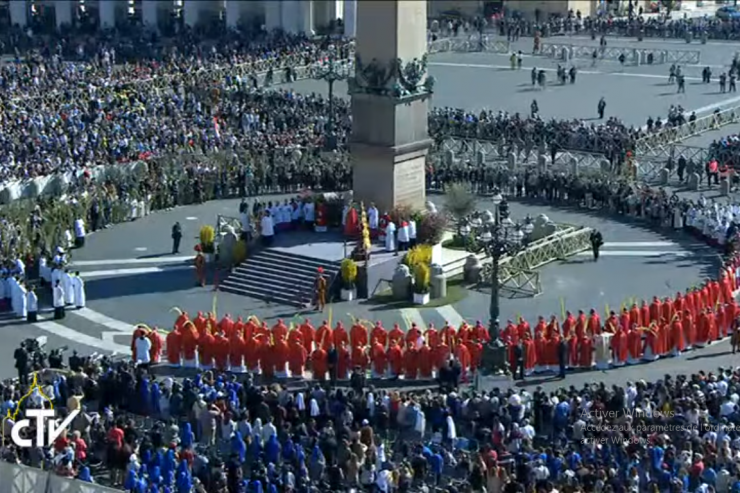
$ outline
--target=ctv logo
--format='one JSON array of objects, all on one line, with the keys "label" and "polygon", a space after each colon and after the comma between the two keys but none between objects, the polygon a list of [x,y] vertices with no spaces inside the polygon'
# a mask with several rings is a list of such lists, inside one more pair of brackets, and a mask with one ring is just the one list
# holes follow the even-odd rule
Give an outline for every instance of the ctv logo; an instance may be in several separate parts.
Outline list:
[{"label": "ctv logo", "polygon": [[[4,422],[12,419],[11,439],[13,443],[19,447],[28,448],[34,446],[34,440],[21,435],[24,429],[30,429],[32,420],[36,420],[35,446],[41,447],[53,444],[63,431],[68,428],[80,411],[70,411],[63,421],[57,420],[52,401],[43,391],[37,380],[38,375],[34,374],[33,381],[27,393],[19,400],[13,413],[8,409]],[[25,419],[18,419],[22,403],[28,398],[33,396],[35,392],[50,405],[48,409],[26,409],[25,414]],[[5,446],[5,434],[2,432],[2,445]]]}]

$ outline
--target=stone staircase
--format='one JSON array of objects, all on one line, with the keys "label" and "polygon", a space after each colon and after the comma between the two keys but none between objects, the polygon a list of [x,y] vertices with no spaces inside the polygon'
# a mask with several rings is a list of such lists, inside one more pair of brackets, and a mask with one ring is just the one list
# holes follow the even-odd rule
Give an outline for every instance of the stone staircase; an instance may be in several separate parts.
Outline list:
[{"label": "stone staircase", "polygon": [[329,288],[341,269],[339,262],[318,259],[271,249],[265,249],[256,253],[234,269],[230,275],[220,283],[219,288],[222,291],[258,299],[269,302],[301,307],[312,302],[317,271],[319,267],[323,267]]}]

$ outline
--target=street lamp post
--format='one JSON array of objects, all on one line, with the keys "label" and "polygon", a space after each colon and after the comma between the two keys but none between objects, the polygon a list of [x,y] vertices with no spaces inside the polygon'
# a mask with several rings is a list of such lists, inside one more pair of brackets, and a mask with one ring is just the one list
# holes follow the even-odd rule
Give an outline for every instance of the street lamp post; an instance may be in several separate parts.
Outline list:
[{"label": "street lamp post", "polygon": [[336,146],[335,119],[334,110],[334,84],[338,81],[347,80],[351,74],[351,64],[345,60],[338,60],[335,46],[331,44],[328,48],[329,53],[325,62],[318,62],[311,67],[310,72],[311,78],[326,81],[328,84],[328,96],[329,110],[328,121],[326,130],[327,136],[327,146],[329,150],[334,150]]},{"label": "street lamp post", "polygon": [[475,241],[465,243],[473,253],[485,253],[487,257],[491,259],[491,290],[489,304],[489,333],[491,337],[491,342],[489,346],[491,365],[488,366],[495,372],[500,372],[505,368],[506,358],[506,351],[503,343],[500,339],[499,327],[500,303],[499,263],[504,256],[514,254],[526,245],[525,238],[533,232],[534,226],[530,218],[526,218],[523,224],[517,224],[509,218],[508,204],[499,192],[495,192],[492,200],[495,206],[495,214],[487,213],[475,216],[461,228],[461,235],[466,236],[472,236]]}]

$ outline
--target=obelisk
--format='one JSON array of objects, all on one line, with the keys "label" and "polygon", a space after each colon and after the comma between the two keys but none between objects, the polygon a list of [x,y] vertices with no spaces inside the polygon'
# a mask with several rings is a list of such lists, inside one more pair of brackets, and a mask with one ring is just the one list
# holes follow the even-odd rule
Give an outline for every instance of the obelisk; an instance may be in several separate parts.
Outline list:
[{"label": "obelisk", "polygon": [[431,142],[428,135],[428,106],[434,82],[427,74],[427,2],[415,0],[357,0],[356,55],[355,76],[349,80],[353,124],[350,146],[353,165],[354,200],[375,204],[382,211],[389,211],[399,204],[422,208],[425,202],[425,180],[426,158]]}]

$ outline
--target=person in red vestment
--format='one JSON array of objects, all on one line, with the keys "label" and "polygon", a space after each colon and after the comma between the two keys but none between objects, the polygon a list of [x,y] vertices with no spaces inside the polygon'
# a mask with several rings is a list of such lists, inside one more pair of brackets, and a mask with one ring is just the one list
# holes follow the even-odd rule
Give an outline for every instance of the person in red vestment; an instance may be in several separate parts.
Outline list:
[{"label": "person in red vestment", "polygon": [[229,352],[229,364],[231,371],[242,372],[246,369],[243,362],[244,355],[246,351],[245,347],[246,343],[241,330],[237,330],[236,325],[229,339],[229,343],[230,347]]},{"label": "person in red vestment", "polygon": [[578,348],[579,356],[579,368],[584,369],[590,370],[593,366],[593,338],[585,334],[579,338]]},{"label": "person in red vestment", "polygon": [[249,317],[244,324],[244,335],[245,341],[249,341],[256,335],[259,328],[255,322],[253,317]]},{"label": "person in red vestment", "polygon": [[343,345],[349,346],[349,336],[341,321],[337,322],[337,323],[333,332],[333,339],[334,347],[338,348]]},{"label": "person in red vestment", "polygon": [[327,352],[321,343],[317,341],[317,346],[311,354],[311,359],[313,378],[319,381],[325,381],[328,369],[327,356]]},{"label": "person in red vestment", "polygon": [[685,344],[682,324],[679,317],[674,317],[673,321],[670,325],[671,339],[671,352],[674,356],[678,356],[681,352],[685,350]]},{"label": "person in red vestment", "polygon": [[715,280],[711,280],[707,285],[709,292],[709,306],[712,307],[716,306],[719,303],[721,292],[719,283]]},{"label": "person in red vestment", "polygon": [[524,364],[524,371],[526,377],[533,374],[537,365],[537,354],[532,336],[529,332],[525,332],[522,337],[521,340],[523,350]]},{"label": "person in red vestment", "polygon": [[728,326],[726,316],[727,316],[726,311],[727,311],[724,305],[721,303],[717,305],[715,312],[716,325],[717,325],[718,338],[722,339],[728,336],[729,327]]},{"label": "person in red vestment", "polygon": [[615,333],[619,326],[619,321],[614,311],[611,311],[604,325],[604,332],[611,333]]},{"label": "person in red vestment", "polygon": [[360,368],[364,372],[368,367],[369,363],[367,351],[365,346],[354,346],[351,350],[351,362],[352,368]]},{"label": "person in red vestment", "polygon": [[461,382],[467,382],[471,368],[471,356],[469,350],[465,344],[458,344],[455,351],[455,355],[457,360],[462,368],[461,377]]},{"label": "person in red vestment", "polygon": [[575,328],[576,321],[573,315],[570,311],[566,311],[566,315],[565,319],[562,324],[562,334],[565,339],[569,339],[571,332],[573,332]]},{"label": "person in red vestment", "polygon": [[674,312],[677,313],[683,313],[683,312],[685,308],[684,303],[684,299],[681,293],[677,292],[675,296],[673,304],[674,306]]},{"label": "person in red vestment", "polygon": [[629,311],[629,324],[628,328],[637,327],[643,326],[642,320],[639,307],[636,303],[633,303]]},{"label": "person in red vestment", "polygon": [[208,331],[210,331],[213,336],[217,333],[217,329],[218,321],[217,321],[215,313],[209,312],[208,315],[206,322],[206,326]]},{"label": "person in red vestment", "polygon": [[352,353],[351,353],[346,344],[342,343],[339,347],[337,351],[337,380],[345,380],[349,378],[350,371],[352,367],[352,355],[356,348],[352,348]]},{"label": "person in red vestment", "polygon": [[347,212],[345,219],[344,228],[344,235],[350,238],[355,238],[359,235],[360,227],[358,214],[356,207],[350,206]]},{"label": "person in red vestment", "polygon": [[292,377],[302,378],[304,375],[307,358],[308,354],[302,340],[295,339],[290,343],[289,356],[289,369]]},{"label": "person in red vestment", "polygon": [[352,326],[350,330],[350,340],[352,346],[367,346],[369,341],[368,340],[368,330],[363,324],[358,321],[356,321]]},{"label": "person in red vestment", "polygon": [[235,325],[232,319],[230,314],[227,314],[219,321],[217,326],[220,331],[228,338],[232,335]]},{"label": "person in red vestment", "polygon": [[209,369],[213,367],[213,362],[215,355],[215,339],[210,330],[206,330],[198,339],[198,354],[200,367],[204,369]]},{"label": "person in red vestment", "polygon": [[660,335],[657,323],[653,322],[649,327],[643,329],[645,334],[642,360],[653,361],[658,359],[660,355]]},{"label": "person in red vestment", "polygon": [[269,379],[274,377],[276,368],[275,362],[276,360],[274,342],[267,338],[265,338],[259,348],[259,358],[261,374],[265,378]]},{"label": "person in red vestment", "polygon": [[709,341],[711,342],[715,341],[719,339],[719,334],[716,317],[714,313],[711,308],[707,308],[706,313],[707,311],[707,317],[709,324]]},{"label": "person in red vestment", "polygon": [[166,347],[168,364],[171,366],[180,366],[181,364],[182,338],[181,329],[176,329],[167,334],[166,339]]},{"label": "person in red vestment", "polygon": [[316,330],[315,337],[314,341],[316,346],[319,346],[326,351],[332,346],[333,342],[333,338],[332,329],[328,326],[328,322],[324,321],[320,327]]},{"label": "person in red vestment", "polygon": [[183,327],[185,323],[189,321],[189,316],[187,312],[184,312],[178,308],[174,307],[173,310],[176,310],[179,314],[174,324],[174,328],[177,330],[182,330]]},{"label": "person in red vestment", "polygon": [[723,303],[728,303],[733,300],[732,291],[733,291],[732,287],[732,283],[729,274],[724,274],[721,279],[720,284],[720,291],[721,295],[720,297]]},{"label": "person in red vestment", "polygon": [[629,312],[629,310],[625,307],[624,309],[623,307],[619,318],[619,324],[621,328],[625,331],[629,330],[631,326],[631,322]]},{"label": "person in red vestment", "polygon": [[599,315],[597,311],[592,308],[589,313],[589,316],[587,325],[588,333],[592,336],[601,334],[601,320]]},{"label": "person in red vestment", "polygon": [[518,331],[516,326],[512,320],[507,320],[507,322],[503,329],[501,330],[500,335],[501,339],[512,341],[512,340],[517,341],[518,339]]},{"label": "person in red vestment", "polygon": [[476,340],[471,339],[466,343],[471,359],[471,371],[475,372],[480,367],[482,359],[483,348],[483,344]]},{"label": "person in red vestment", "polygon": [[559,364],[558,351],[558,347],[561,341],[561,337],[559,333],[559,329],[554,328],[548,340],[547,338],[547,345],[546,350],[547,356],[546,360],[548,365],[552,368],[556,368]]},{"label": "person in red vestment", "polygon": [[379,228],[378,240],[381,242],[385,242],[386,236],[385,232],[387,227],[391,220],[390,216],[386,211],[379,219],[378,230]]},{"label": "person in red vestment", "polygon": [[390,369],[390,374],[395,377],[400,376],[403,372],[403,365],[404,361],[402,352],[398,342],[393,340],[387,352],[387,359],[389,363]]},{"label": "person in red vestment", "polygon": [[706,346],[709,341],[710,335],[710,331],[708,315],[706,310],[702,310],[698,316],[697,329],[695,338],[694,342],[694,346],[698,347],[702,347]]},{"label": "person in red vestment", "polygon": [[[304,346],[303,336],[300,331],[301,330],[294,327],[292,325],[288,332],[287,341],[291,349],[293,343],[298,343]],[[305,345],[304,348],[305,350]]]},{"label": "person in red vestment", "polygon": [[265,336],[258,334],[249,339],[245,339],[246,345],[245,364],[250,372],[255,373],[259,373],[260,363],[260,355],[262,351],[262,345],[265,344]]},{"label": "person in red vestment", "polygon": [[[524,333],[530,333],[530,339],[532,339],[531,335],[531,328],[527,320],[520,316],[518,321],[517,330],[518,336],[520,340],[524,338]],[[484,344],[486,344],[490,341],[490,337],[487,330],[487,329],[481,326],[485,330],[486,338],[485,340],[478,339]],[[476,324],[476,329],[480,323],[479,320]]]},{"label": "person in red vestment", "polygon": [[418,343],[421,336],[421,332],[417,326],[416,323],[412,323],[410,329],[407,331],[405,339],[407,348],[411,348],[418,349]]},{"label": "person in red vestment", "polygon": [[557,333],[560,337],[561,333],[559,322],[556,316],[552,314],[550,321],[547,326],[546,335],[547,338],[552,338],[553,334]]},{"label": "person in red vestment", "polygon": [[433,368],[434,364],[432,356],[432,351],[427,342],[425,341],[422,346],[418,351],[418,364],[419,374],[420,378],[428,379],[433,377]]},{"label": "person in red vestment", "polygon": [[645,327],[649,326],[651,322],[650,317],[650,308],[646,301],[642,299],[642,303],[640,309],[640,319],[641,323],[638,327]]},{"label": "person in red vestment", "polygon": [[669,297],[666,297],[663,302],[662,307],[662,318],[670,323],[673,319],[675,313],[673,304],[673,300]]},{"label": "person in red vestment", "polygon": [[289,362],[290,354],[290,348],[287,342],[286,338],[280,338],[274,342],[273,357],[275,372],[278,377],[287,377],[288,373],[287,366]]},{"label": "person in red vestment", "polygon": [[428,329],[424,332],[424,340],[433,351],[440,343],[438,331],[434,327],[433,323],[429,323]]},{"label": "person in red vestment", "polygon": [[316,331],[308,319],[305,319],[302,325],[300,325],[299,330],[302,336],[303,344],[306,351],[309,354],[312,350]]},{"label": "person in red vestment", "polygon": [[399,346],[403,344],[404,336],[404,332],[400,328],[398,324],[394,324],[394,326],[391,330],[388,335],[388,343],[389,347],[394,344],[398,344]]},{"label": "person in red vestment", "polygon": [[[574,328],[570,330],[571,334],[566,339],[568,347],[568,360],[567,367],[574,369],[579,367],[579,359],[578,346],[579,342],[575,332],[576,332]],[[575,326],[575,319],[572,325]]]},{"label": "person in red vestment", "polygon": [[657,322],[661,319],[662,315],[662,304],[657,296],[653,298],[651,305],[650,303],[649,312],[650,322]]},{"label": "person in red vestment", "polygon": [[637,324],[633,324],[627,333],[628,355],[627,364],[636,364],[641,361],[643,353],[643,343],[642,338],[643,332]]},{"label": "person in red vestment", "polygon": [[385,348],[387,344],[388,340],[388,335],[387,331],[383,327],[380,321],[377,321],[371,332],[371,340],[377,341],[379,343]]},{"label": "person in red vestment", "polygon": [[[693,346],[696,334],[693,315],[692,315],[690,310],[684,309],[682,317],[682,329],[683,329],[685,345],[686,349],[689,349]],[[683,306],[686,306],[685,302]]]},{"label": "person in red vestment", "polygon": [[199,311],[193,322],[197,330],[199,335],[204,334],[206,329],[207,320],[203,313]]},{"label": "person in red vestment", "polygon": [[378,340],[375,339],[371,347],[371,354],[372,370],[371,374],[373,378],[381,378],[385,376],[388,368],[388,361],[384,345]]},{"label": "person in red vestment", "polygon": [[538,318],[538,322],[535,327],[534,331],[535,339],[541,334],[545,335],[547,328],[547,326],[544,317],[540,316]]},{"label": "person in red vestment", "polygon": [[192,367],[196,366],[196,354],[199,336],[198,331],[194,323],[188,321],[183,325],[181,342],[183,357],[183,365]]},{"label": "person in red vestment", "polygon": [[418,372],[418,356],[419,352],[414,347],[406,349],[403,354],[404,379],[409,380],[416,379]]},{"label": "person in red vestment", "polygon": [[440,341],[447,345],[451,348],[455,346],[457,342],[456,332],[454,328],[446,321],[443,327],[440,332]]},{"label": "person in red vestment", "polygon": [[271,330],[272,338],[273,343],[278,343],[276,342],[284,340],[287,338],[288,328],[282,319],[278,319],[277,323],[273,326]]},{"label": "person in red vestment", "polygon": [[628,338],[624,329],[620,325],[611,339],[611,348],[613,357],[611,362],[615,366],[621,366],[625,365],[628,357]]},{"label": "person in red vestment", "polygon": [[547,340],[544,335],[544,330],[542,331],[536,332],[534,343],[536,355],[537,366],[535,370],[537,372],[544,372],[550,370],[550,365],[546,358],[548,358],[547,351]]},{"label": "person in red vestment", "polygon": [[156,364],[160,362],[161,353],[164,343],[164,341],[156,326],[155,325],[147,335],[151,343],[150,356],[150,363]]},{"label": "person in red vestment", "polygon": [[228,365],[230,345],[228,340],[221,331],[216,334],[218,335],[212,336],[214,338],[213,345],[213,352],[215,368],[219,371],[225,371],[228,369]]}]

